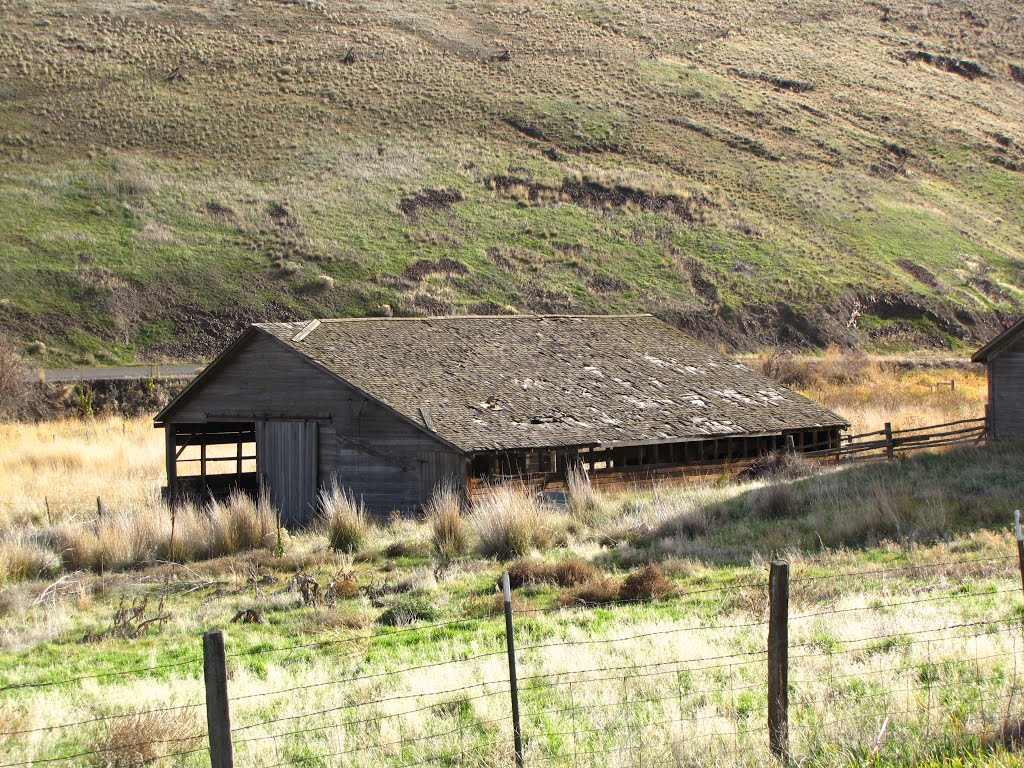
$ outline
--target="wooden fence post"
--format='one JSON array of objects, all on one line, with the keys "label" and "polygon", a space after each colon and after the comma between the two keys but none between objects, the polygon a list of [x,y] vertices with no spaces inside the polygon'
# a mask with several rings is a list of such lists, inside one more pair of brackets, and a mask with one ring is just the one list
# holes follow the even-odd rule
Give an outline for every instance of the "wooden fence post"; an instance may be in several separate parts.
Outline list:
[{"label": "wooden fence post", "polygon": [[206,702],[211,768],[234,768],[227,684],[226,661],[223,632],[219,630],[210,630],[203,635],[204,673],[206,692]]},{"label": "wooden fence post", "polygon": [[768,635],[768,716],[769,744],[771,752],[779,761],[786,761],[789,750],[788,725],[788,614],[789,592],[789,564],[782,561],[773,561],[770,566],[769,587],[770,613]]},{"label": "wooden fence post", "polygon": [[886,446],[886,456],[889,461],[894,460],[894,443],[892,426],[890,422],[886,422],[884,427]]},{"label": "wooden fence post", "polygon": [[502,586],[506,627],[506,637],[513,722],[513,731],[516,768],[524,768],[523,751],[518,696],[518,689],[515,656],[511,597],[508,571],[502,574]]}]

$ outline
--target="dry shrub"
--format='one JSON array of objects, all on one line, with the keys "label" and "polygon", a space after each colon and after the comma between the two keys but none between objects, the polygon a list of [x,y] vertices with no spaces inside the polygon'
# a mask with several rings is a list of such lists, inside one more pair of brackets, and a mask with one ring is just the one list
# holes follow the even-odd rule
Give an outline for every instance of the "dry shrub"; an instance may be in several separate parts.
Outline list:
[{"label": "dry shrub", "polygon": [[848,386],[868,381],[880,372],[879,365],[862,352],[844,351],[832,346],[818,358],[797,358],[787,350],[776,348],[763,353],[757,363],[758,369],[765,375],[778,381],[785,386],[804,388],[827,386]]},{"label": "dry shrub", "polygon": [[318,501],[322,521],[330,547],[336,551],[351,552],[359,551],[365,544],[370,532],[370,526],[363,502],[356,500],[352,492],[341,487],[335,477],[330,484],[320,490]]},{"label": "dry shrub", "polygon": [[661,569],[656,565],[650,564],[629,574],[622,583],[619,592],[620,599],[627,600],[645,600],[665,597],[676,592],[676,588],[673,582],[665,576]]},{"label": "dry shrub", "polygon": [[535,549],[546,549],[552,541],[552,527],[546,511],[541,508],[536,498],[524,486],[502,485],[491,489],[476,505],[471,517],[471,522],[478,536],[479,550],[483,556],[504,559],[524,555]]},{"label": "dry shrub", "polygon": [[664,521],[655,531],[654,535],[659,538],[670,537],[680,537],[688,539],[694,539],[706,535],[710,532],[711,526],[708,514],[702,509],[695,507],[691,507],[682,509],[668,517]]},{"label": "dry shrub", "polygon": [[348,629],[364,629],[370,626],[372,620],[370,616],[364,609],[356,608],[339,608],[335,609],[321,609],[309,616],[302,624],[302,633],[307,634],[313,634]]},{"label": "dry shrub", "polygon": [[564,591],[557,599],[558,605],[589,604],[602,604],[614,602],[619,599],[620,584],[612,578],[605,576],[598,576],[577,587]]},{"label": "dry shrub", "polygon": [[460,495],[453,483],[445,482],[437,487],[426,505],[426,519],[430,528],[432,550],[435,557],[442,564],[449,563],[465,554],[469,545],[469,538],[466,524],[462,515]]},{"label": "dry shrub", "polygon": [[516,589],[524,586],[541,584],[549,581],[550,571],[550,565],[537,559],[522,558],[511,563],[507,569],[510,587]]},{"label": "dry shrub", "polygon": [[740,475],[741,479],[798,479],[816,474],[820,468],[815,462],[794,451],[775,451],[759,458]]},{"label": "dry shrub", "polygon": [[0,336],[0,421],[25,419],[34,414],[39,405],[40,396],[39,385],[31,380],[30,373],[13,341],[4,336]]},{"label": "dry shrub", "polygon": [[599,577],[601,573],[600,569],[593,564],[579,558],[573,558],[561,561],[552,565],[552,580],[561,587],[569,587],[581,584]]},{"label": "dry shrub", "polygon": [[198,747],[204,735],[201,731],[193,712],[165,712],[149,711],[109,721],[103,734],[96,744],[97,763],[104,768],[126,768],[155,761],[174,753]]},{"label": "dry shrub", "polygon": [[596,566],[579,558],[571,558],[554,563],[547,563],[532,559],[521,559],[514,562],[507,569],[510,585],[513,589],[528,585],[537,585],[552,583],[562,587],[576,586],[600,577],[602,571]]},{"label": "dry shrub", "polygon": [[[527,599],[518,594],[514,593],[510,595],[513,613],[522,612],[528,612],[534,610],[534,604]],[[504,612],[504,596],[502,592],[497,592],[491,597],[488,609],[488,615],[502,615]]]},{"label": "dry shrub", "polygon": [[33,537],[20,532],[5,531],[0,534],[0,583],[47,577],[52,576],[60,570],[61,563],[57,555]]}]

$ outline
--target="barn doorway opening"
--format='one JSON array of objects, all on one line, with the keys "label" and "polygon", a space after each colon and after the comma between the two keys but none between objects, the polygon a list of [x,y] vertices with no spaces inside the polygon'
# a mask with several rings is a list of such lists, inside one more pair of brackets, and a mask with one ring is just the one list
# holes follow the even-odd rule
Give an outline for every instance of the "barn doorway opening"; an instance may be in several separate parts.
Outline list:
[{"label": "barn doorway opening", "polygon": [[241,490],[255,495],[259,488],[258,459],[255,422],[225,422],[181,423],[166,426],[172,432],[168,436],[168,495],[173,499],[191,498],[196,500],[219,499],[225,498],[234,490]]}]

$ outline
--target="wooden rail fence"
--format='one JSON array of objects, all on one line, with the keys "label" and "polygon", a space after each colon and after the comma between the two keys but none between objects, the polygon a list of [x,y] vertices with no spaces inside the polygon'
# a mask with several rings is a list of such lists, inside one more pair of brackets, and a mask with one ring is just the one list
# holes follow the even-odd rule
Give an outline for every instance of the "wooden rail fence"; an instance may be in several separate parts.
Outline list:
[{"label": "wooden rail fence", "polygon": [[988,433],[987,420],[983,417],[907,429],[894,430],[889,422],[882,430],[852,435],[841,435],[840,446],[804,453],[805,456],[842,461],[862,461],[886,459],[890,460],[898,456],[919,450],[950,446],[978,444],[986,439]]}]

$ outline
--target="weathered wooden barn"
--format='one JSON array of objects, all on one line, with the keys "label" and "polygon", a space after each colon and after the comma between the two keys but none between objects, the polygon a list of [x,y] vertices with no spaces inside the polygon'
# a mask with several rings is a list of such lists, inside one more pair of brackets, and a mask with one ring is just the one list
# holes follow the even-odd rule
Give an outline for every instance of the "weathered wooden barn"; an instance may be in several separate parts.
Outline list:
[{"label": "weathered wooden barn", "polygon": [[1024,317],[993,339],[972,356],[972,361],[986,364],[988,372],[988,401],[987,414],[990,439],[1024,439]]},{"label": "weathered wooden barn", "polygon": [[625,484],[683,477],[744,466],[763,454],[788,446],[798,451],[837,447],[845,419],[647,315],[625,316],[514,316],[350,319],[252,325],[155,418],[166,434],[168,492],[171,496],[219,494],[234,486],[254,490],[263,481],[287,523],[303,523],[314,513],[317,490],[334,477],[376,512],[421,508],[438,484],[449,479],[471,494],[480,486],[510,477],[522,478],[539,489],[563,488],[567,468],[582,463],[595,484]]}]

